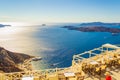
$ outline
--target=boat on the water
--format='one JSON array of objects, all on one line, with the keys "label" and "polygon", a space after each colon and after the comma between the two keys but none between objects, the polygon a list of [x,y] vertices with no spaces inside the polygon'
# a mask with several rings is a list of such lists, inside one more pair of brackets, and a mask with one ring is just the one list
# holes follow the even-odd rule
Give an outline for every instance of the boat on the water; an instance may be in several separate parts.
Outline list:
[{"label": "boat on the water", "polygon": [[46,24],[42,24],[42,26],[46,26]]},{"label": "boat on the water", "polygon": [[112,36],[118,36],[120,34],[118,33],[112,33]]},{"label": "boat on the water", "polygon": [[31,59],[33,60],[31,61],[38,61],[43,59],[40,57],[36,57]]}]

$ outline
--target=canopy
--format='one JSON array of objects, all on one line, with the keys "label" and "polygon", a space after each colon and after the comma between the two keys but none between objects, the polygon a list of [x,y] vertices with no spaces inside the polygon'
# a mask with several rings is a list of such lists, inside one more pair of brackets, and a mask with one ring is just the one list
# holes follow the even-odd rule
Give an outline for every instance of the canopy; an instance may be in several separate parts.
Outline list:
[{"label": "canopy", "polygon": [[27,76],[29,77],[23,77],[22,80],[34,80],[34,78],[32,77]]},{"label": "canopy", "polygon": [[103,47],[116,49],[120,48],[120,47],[114,46],[116,45],[109,44],[105,44],[101,46]]},{"label": "canopy", "polygon": [[63,74],[66,76],[64,77],[69,77],[74,76],[76,75],[72,72],[67,72]]}]

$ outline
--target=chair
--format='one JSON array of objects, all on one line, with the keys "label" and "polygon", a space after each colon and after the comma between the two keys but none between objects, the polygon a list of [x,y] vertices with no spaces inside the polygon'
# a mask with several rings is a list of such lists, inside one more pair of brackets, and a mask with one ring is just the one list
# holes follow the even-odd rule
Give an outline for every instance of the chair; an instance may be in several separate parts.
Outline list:
[{"label": "chair", "polygon": [[101,68],[101,70],[105,70],[107,66],[106,65],[102,65]]},{"label": "chair", "polygon": [[105,73],[107,65],[102,65],[101,68],[101,73]]},{"label": "chair", "polygon": [[118,60],[118,64],[120,65],[120,60]]},{"label": "chair", "polygon": [[34,80],[39,80],[39,77],[35,77]]},{"label": "chair", "polygon": [[78,79],[76,80],[84,80],[84,76],[80,76],[76,78]]},{"label": "chair", "polygon": [[98,72],[100,69],[101,68],[96,68],[96,72]]},{"label": "chair", "polygon": [[52,76],[54,77],[49,77],[48,80],[59,80],[57,76]]},{"label": "chair", "polygon": [[58,80],[67,80],[63,73],[59,74],[58,75]]}]

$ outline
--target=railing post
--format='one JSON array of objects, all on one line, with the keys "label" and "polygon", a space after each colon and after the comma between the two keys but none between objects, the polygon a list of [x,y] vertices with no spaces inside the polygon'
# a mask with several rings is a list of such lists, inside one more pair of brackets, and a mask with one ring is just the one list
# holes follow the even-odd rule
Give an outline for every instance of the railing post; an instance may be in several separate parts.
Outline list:
[{"label": "railing post", "polygon": [[75,64],[75,60],[74,62],[75,56],[76,55],[73,55],[72,66],[76,65]]},{"label": "railing post", "polygon": [[48,71],[46,69],[45,74],[47,80],[48,78]]},{"label": "railing post", "polygon": [[104,47],[102,47],[102,54],[104,50]]},{"label": "railing post", "polygon": [[79,65],[81,62],[79,58],[78,63]]},{"label": "railing post", "polygon": [[74,66],[75,65],[75,61],[73,59],[72,61],[72,66]]},{"label": "railing post", "polygon": [[93,52],[89,51],[89,59],[91,57],[91,53]]},{"label": "railing post", "polygon": [[58,74],[57,67],[56,68],[56,74]]},{"label": "railing post", "polygon": [[2,73],[0,73],[0,80],[4,80],[1,78],[3,77]]},{"label": "railing post", "polygon": [[10,76],[10,80],[13,80],[13,75],[12,77],[13,74],[11,72]]},{"label": "railing post", "polygon": [[108,51],[109,51],[108,47],[107,50]]}]

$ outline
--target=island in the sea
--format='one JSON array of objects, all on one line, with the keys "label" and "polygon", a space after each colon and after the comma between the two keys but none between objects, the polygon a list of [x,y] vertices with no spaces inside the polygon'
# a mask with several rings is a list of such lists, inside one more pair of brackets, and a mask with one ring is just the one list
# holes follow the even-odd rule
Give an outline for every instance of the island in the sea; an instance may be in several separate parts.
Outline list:
[{"label": "island in the sea", "polygon": [[31,59],[35,57],[33,56],[31,56],[26,54],[20,53],[12,52],[3,48],[4,47],[0,47],[0,72],[8,72],[6,73],[11,72],[17,72],[21,71],[28,70],[32,69],[32,64],[31,66],[30,61],[33,60]]},{"label": "island in the sea", "polygon": [[[115,34],[120,33],[120,27],[119,29],[120,23],[110,23],[96,22],[93,22],[89,23],[83,23],[79,25],[81,27],[69,26],[65,26],[61,28],[66,28],[70,30],[75,30],[85,32],[109,32],[113,34]],[[111,26],[118,26],[118,28],[110,27]]]},{"label": "island in the sea", "polygon": [[120,26],[120,23],[110,23],[98,22],[90,22],[88,23],[81,23],[80,26]]},{"label": "island in the sea", "polygon": [[10,26],[12,25],[6,25],[0,24],[0,27]]},{"label": "island in the sea", "polygon": [[120,33],[120,28],[113,28],[102,26],[93,26],[85,27],[87,26],[81,27],[69,26],[65,26],[61,28],[66,28],[70,30],[75,30],[85,32],[105,32],[116,33]]}]

